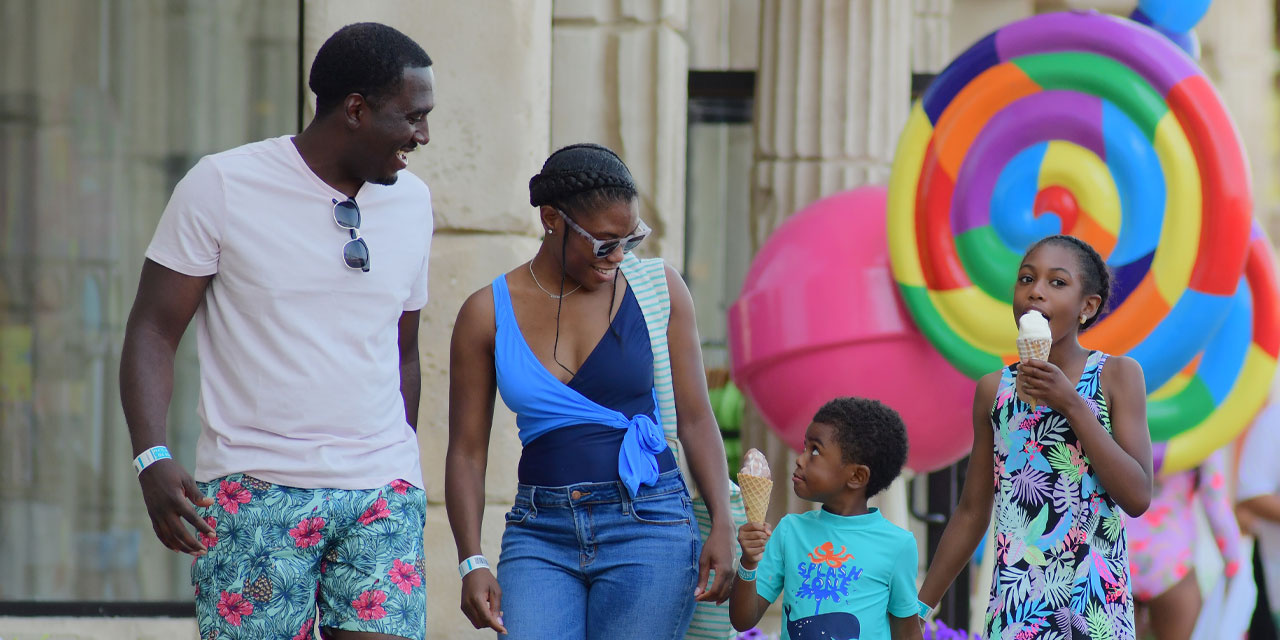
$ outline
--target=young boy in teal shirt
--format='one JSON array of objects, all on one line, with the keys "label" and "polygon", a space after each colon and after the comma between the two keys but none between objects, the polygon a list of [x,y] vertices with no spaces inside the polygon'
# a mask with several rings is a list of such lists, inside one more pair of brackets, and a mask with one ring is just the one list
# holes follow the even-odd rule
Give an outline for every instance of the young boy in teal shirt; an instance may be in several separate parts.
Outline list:
[{"label": "young boy in teal shirt", "polygon": [[730,617],[735,629],[742,631],[752,628],[779,594],[783,594],[783,640],[831,639],[836,640],[915,640],[922,639],[916,583],[918,550],[913,534],[885,520],[877,510],[867,508],[867,499],[889,486],[900,473],[908,452],[905,428],[897,412],[877,401],[858,398],[837,398],[820,408],[806,432],[804,446],[791,479],[797,497],[822,504],[821,510],[784,516],[775,530],[766,523],[748,523],[739,529],[738,539],[742,550],[741,566],[731,594]]}]

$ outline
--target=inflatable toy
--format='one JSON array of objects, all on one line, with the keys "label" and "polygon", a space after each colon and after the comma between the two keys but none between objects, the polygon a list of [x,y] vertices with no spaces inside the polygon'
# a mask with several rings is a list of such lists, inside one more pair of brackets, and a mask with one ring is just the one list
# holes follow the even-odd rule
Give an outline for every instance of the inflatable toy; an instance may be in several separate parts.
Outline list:
[{"label": "inflatable toy", "polygon": [[1200,42],[1194,31],[1177,32],[1169,31],[1157,25],[1140,9],[1136,9],[1130,14],[1129,19],[1152,28],[1163,35],[1185,52],[1194,60],[1200,60]]},{"label": "inflatable toy", "polygon": [[[1090,11],[1038,15],[1006,26],[973,45],[942,72],[915,107],[900,140],[890,181],[887,225],[894,276],[910,314],[933,345],[959,370],[975,379],[1016,359],[1016,328],[1010,305],[1014,278],[1024,250],[1039,238],[1058,232],[1073,234],[1097,248],[1116,274],[1110,312],[1080,338],[1086,346],[1133,357],[1143,365],[1149,392],[1162,387],[1192,365],[1205,385],[1219,392],[1206,410],[1181,416],[1188,430],[1213,427],[1226,442],[1248,423],[1242,412],[1214,417],[1243,372],[1222,361],[1220,327],[1239,314],[1251,288],[1241,285],[1251,234],[1251,200],[1248,169],[1236,130],[1212,85],[1190,58],[1160,33],[1125,19]],[[1246,359],[1235,343],[1239,365]]]},{"label": "inflatable toy", "polygon": [[1211,0],[1140,0],[1138,9],[1151,19],[1152,23],[1169,32],[1180,33],[1189,32],[1197,24],[1207,11]]},{"label": "inflatable toy", "polygon": [[898,298],[890,271],[884,230],[886,190],[882,187],[866,187],[825,198],[794,214],[773,233],[752,261],[740,295],[729,310],[728,327],[733,380],[786,444],[799,451],[805,431],[818,407],[834,397],[854,395],[878,399],[900,412],[907,427],[910,449],[907,466],[920,473],[947,467],[968,453],[972,444],[971,406],[975,385],[946,362],[919,333]]}]

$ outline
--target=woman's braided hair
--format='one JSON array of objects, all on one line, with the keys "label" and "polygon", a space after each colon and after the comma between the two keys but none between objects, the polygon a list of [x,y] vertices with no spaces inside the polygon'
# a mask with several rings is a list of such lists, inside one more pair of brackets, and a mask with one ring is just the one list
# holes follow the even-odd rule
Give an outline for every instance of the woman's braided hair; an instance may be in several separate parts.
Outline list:
[{"label": "woman's braided hair", "polygon": [[544,164],[540,172],[531,178],[529,184],[531,206],[537,207],[545,205],[555,206],[571,216],[586,213],[604,204],[612,202],[630,202],[638,193],[630,172],[619,156],[611,150],[598,144],[582,143],[564,147],[551,154]]},{"label": "woman's braided hair", "polygon": [[1089,244],[1073,236],[1060,234],[1046,237],[1035,243],[1024,255],[1024,259],[1043,245],[1051,244],[1068,248],[1076,252],[1082,271],[1082,284],[1086,295],[1099,295],[1101,299],[1099,304],[1098,311],[1081,326],[1082,331],[1094,325],[1108,309],[1107,305],[1112,292],[1112,273],[1099,253]]},{"label": "woman's braided hair", "polygon": [[[530,179],[529,185],[531,206],[538,207],[549,205],[555,207],[568,216],[576,218],[609,204],[620,202],[629,204],[638,194],[634,181],[626,165],[616,153],[604,146],[590,143],[580,143],[564,147],[552,153],[544,163],[541,171]],[[566,263],[565,250],[569,234],[562,234],[560,251],[561,263],[560,294],[557,300],[556,327],[553,358],[560,367],[574,377],[578,374],[558,360],[558,343],[560,332],[560,317],[565,293]],[[612,319],[617,290],[616,271],[607,317]],[[617,337],[621,338],[617,326],[610,320],[608,329]]]}]

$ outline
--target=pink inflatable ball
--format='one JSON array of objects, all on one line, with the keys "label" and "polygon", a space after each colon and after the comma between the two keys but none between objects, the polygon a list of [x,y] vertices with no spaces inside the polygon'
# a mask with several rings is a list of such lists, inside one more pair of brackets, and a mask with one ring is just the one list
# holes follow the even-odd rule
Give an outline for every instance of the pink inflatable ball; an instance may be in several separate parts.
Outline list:
[{"label": "pink inflatable ball", "polygon": [[728,328],[733,379],[783,441],[798,451],[813,413],[825,402],[840,395],[876,398],[898,411],[906,423],[910,445],[907,467],[923,473],[949,466],[967,454],[972,444],[971,407],[975,384],[950,366],[917,330],[901,302],[890,270],[885,228],[886,188],[864,187],[819,200],[789,218],[769,238],[751,264],[740,295],[730,309]]}]

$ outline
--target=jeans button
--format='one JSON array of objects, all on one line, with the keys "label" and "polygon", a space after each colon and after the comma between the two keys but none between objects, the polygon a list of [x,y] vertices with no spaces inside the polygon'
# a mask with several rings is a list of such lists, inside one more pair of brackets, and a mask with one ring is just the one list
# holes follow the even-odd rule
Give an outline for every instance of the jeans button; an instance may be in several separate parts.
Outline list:
[{"label": "jeans button", "polygon": [[583,495],[581,491],[575,490],[571,492],[571,499],[576,501],[580,499]]}]

